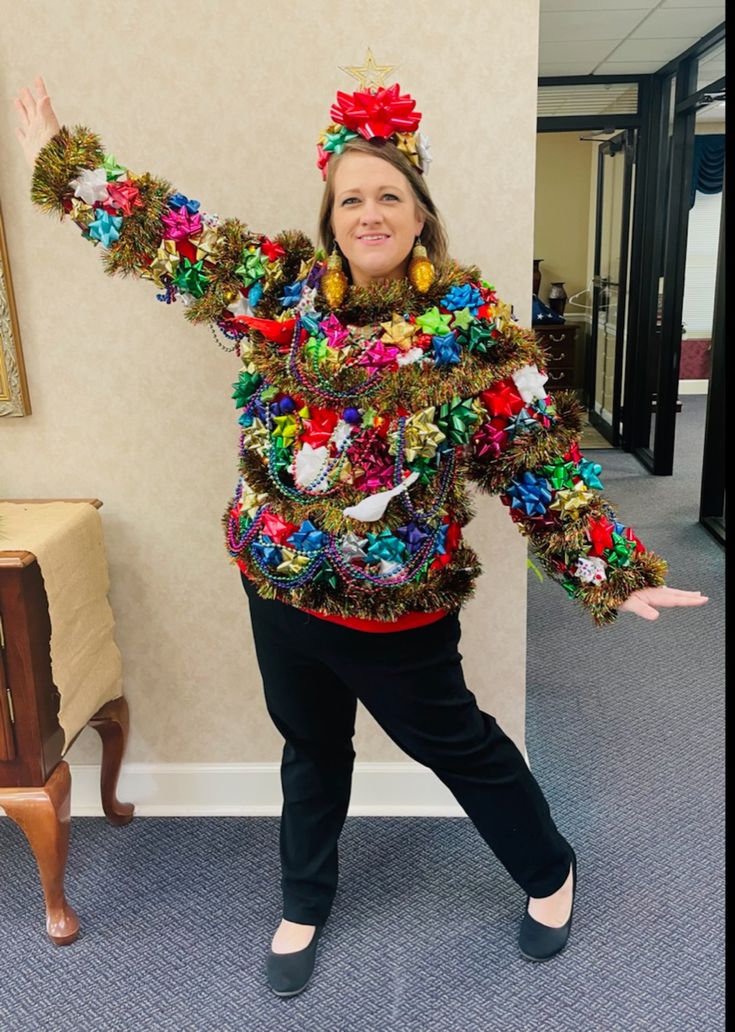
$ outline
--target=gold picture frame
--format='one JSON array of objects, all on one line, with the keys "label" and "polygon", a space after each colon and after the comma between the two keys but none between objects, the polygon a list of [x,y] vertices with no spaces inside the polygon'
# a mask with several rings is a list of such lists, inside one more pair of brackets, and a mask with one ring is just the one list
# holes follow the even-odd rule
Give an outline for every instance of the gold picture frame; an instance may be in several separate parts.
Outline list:
[{"label": "gold picture frame", "polygon": [[4,232],[2,210],[0,205],[0,416],[21,416],[31,414],[31,407],[23,357],[8,254]]}]

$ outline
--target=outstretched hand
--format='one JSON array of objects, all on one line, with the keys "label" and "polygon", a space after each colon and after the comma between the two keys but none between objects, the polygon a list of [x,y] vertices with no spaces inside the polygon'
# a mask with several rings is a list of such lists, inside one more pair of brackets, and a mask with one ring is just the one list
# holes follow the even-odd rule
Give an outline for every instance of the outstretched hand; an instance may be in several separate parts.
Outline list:
[{"label": "outstretched hand", "polygon": [[15,134],[20,143],[29,167],[33,169],[37,155],[41,149],[61,128],[54,112],[42,78],[38,76],[34,81],[35,97],[29,88],[24,87],[14,99],[14,104],[19,123],[15,130]]},{"label": "outstretched hand", "polygon": [[644,588],[633,592],[617,609],[622,612],[629,612],[648,620],[656,620],[659,616],[658,607],[693,606],[698,606],[707,602],[708,598],[699,592],[674,589],[666,586]]}]

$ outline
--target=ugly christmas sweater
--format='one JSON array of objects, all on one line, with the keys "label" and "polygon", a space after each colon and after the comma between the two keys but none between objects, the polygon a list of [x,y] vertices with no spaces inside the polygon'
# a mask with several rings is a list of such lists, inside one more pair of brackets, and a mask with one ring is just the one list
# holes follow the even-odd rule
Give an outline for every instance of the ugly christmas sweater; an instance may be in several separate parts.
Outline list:
[{"label": "ugly christmas sweater", "polygon": [[407,280],[384,281],[365,288],[350,286],[340,307],[331,310],[320,288],[326,261],[304,234],[290,230],[270,239],[234,219],[220,219],[158,177],[134,173],[105,152],[98,137],[83,126],[63,127],[37,155],[30,195],[36,204],[76,223],[84,238],[99,248],[106,273],[134,274],[152,283],[159,301],[182,304],[185,317],[224,335],[241,361],[233,396],[238,413],[240,477],[223,519],[228,552],[263,596],[370,629],[370,621],[390,621],[393,628],[422,615],[455,610],[470,596],[481,565],[461,534],[472,515],[466,481],[499,496],[547,572],[599,625],[610,621],[632,590],[663,584],[665,565],[617,517],[602,493],[601,467],[579,451],[580,410],[572,395],[546,393],[546,357],[531,331],[522,328],[477,268],[447,261],[426,294],[419,294]]}]

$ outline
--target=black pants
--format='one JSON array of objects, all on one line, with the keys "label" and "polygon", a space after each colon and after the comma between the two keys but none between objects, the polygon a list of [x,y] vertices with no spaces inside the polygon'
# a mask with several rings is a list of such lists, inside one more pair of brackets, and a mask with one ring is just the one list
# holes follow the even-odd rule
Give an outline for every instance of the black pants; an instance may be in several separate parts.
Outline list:
[{"label": "black pants", "polygon": [[285,740],[281,770],[283,797],[280,842],[284,918],[304,924],[322,924],[330,912],[338,879],[338,840],[348,809],[355,752],[352,741],[358,698],[396,744],[415,760],[431,769],[453,794],[493,852],[528,896],[549,896],[565,882],[571,865],[571,847],[555,826],[548,804],[520,752],[491,716],[479,709],[474,694],[465,686],[458,647],[461,626],[455,613],[423,628],[378,634],[354,630],[313,617],[283,603],[261,599],[246,578],[242,579],[249,601],[256,650],[269,714]]}]

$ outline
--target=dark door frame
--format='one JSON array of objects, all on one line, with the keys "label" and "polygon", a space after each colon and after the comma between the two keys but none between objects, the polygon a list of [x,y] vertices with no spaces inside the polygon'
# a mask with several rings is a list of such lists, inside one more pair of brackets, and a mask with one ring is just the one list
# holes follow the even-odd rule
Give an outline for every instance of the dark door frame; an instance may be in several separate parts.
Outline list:
[{"label": "dark door frame", "polygon": [[693,106],[680,107],[695,91],[697,79],[697,59],[692,57],[683,62],[676,75],[674,121],[671,151],[663,272],[664,278],[661,335],[656,394],[656,418],[652,453],[653,472],[658,475],[670,475],[673,470],[681,345],[689,205],[693,163],[696,110]]},{"label": "dark door frame", "polygon": [[[593,294],[591,338],[587,355],[585,387],[589,404],[588,415],[590,424],[616,448],[621,441],[621,397],[623,377],[623,349],[627,312],[628,274],[632,174],[635,149],[635,129],[626,129],[599,146],[598,155],[595,232],[593,269]],[[600,276],[603,216],[605,158],[620,152],[624,151],[624,170],[620,260],[617,288],[615,359],[613,386],[612,423],[608,422],[594,410],[596,388],[596,366],[599,318],[601,308],[600,299],[609,282],[603,283]]]},{"label": "dark door frame", "polygon": [[[634,239],[630,283],[639,283],[639,293],[631,307],[628,341],[630,346],[625,372],[625,412],[623,445],[654,475],[671,475],[673,469],[687,235],[696,110],[710,101],[712,93],[725,86],[724,78],[697,90],[697,72],[699,57],[726,38],[724,22],[654,74],[647,87],[648,103],[640,160],[645,166],[645,180],[640,196],[643,212],[640,222],[641,237]],[[673,131],[669,161],[670,84],[676,80],[673,110]],[[658,321],[658,275],[664,278],[663,310],[660,325]],[[656,427],[651,441],[652,394],[656,399]]]}]

